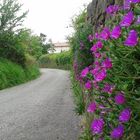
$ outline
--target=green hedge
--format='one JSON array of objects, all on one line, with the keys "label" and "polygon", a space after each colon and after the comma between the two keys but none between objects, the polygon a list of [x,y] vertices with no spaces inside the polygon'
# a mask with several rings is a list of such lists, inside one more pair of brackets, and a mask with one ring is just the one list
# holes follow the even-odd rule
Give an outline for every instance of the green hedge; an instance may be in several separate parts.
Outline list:
[{"label": "green hedge", "polygon": [[40,67],[47,68],[53,68],[64,69],[69,70],[71,66],[71,53],[70,51],[66,51],[68,52],[64,52],[55,54],[47,54],[40,57],[39,61]]},{"label": "green hedge", "polygon": [[21,66],[14,63],[6,59],[0,58],[0,89],[2,89],[23,83],[29,80],[36,78],[39,74],[39,70],[37,66],[37,65],[34,64],[29,66],[25,68],[21,67]]}]

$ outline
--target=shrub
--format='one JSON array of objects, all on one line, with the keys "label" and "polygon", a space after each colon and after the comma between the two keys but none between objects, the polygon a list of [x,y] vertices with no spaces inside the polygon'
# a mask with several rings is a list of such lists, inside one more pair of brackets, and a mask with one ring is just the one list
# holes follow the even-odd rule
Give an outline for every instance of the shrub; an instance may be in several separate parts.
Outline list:
[{"label": "shrub", "polygon": [[[87,21],[86,23],[86,19],[87,13],[85,9],[84,10],[80,12],[80,14],[76,16],[73,20],[73,27],[75,31],[75,33],[70,37],[68,37],[69,42],[71,46],[73,62],[76,63],[73,65],[78,65],[77,70],[77,72],[80,72],[85,66],[90,65],[93,61],[94,59],[92,53],[90,52],[90,48],[92,44],[92,42],[89,42],[88,37],[88,35],[92,33],[92,28],[91,23],[90,25]],[[87,60],[88,57],[88,62]]]},{"label": "shrub", "polygon": [[[103,139],[107,140],[114,139],[122,139],[129,140],[133,139],[137,140],[140,136],[140,115],[139,117],[140,108],[138,104],[140,89],[140,84],[139,80],[140,74],[139,58],[140,50],[139,48],[140,44],[139,40],[140,34],[139,30],[140,28],[140,10],[140,1],[131,1],[127,0],[127,5],[123,5],[124,9],[117,5],[112,5],[108,7],[106,11],[113,17],[105,23],[105,27],[98,29],[101,31],[98,33],[93,33],[92,38],[93,45],[89,49],[92,53],[95,60],[90,64],[84,67],[81,71],[77,73],[78,64],[74,64],[74,70],[76,74],[77,81],[81,84],[82,90],[85,94],[84,98],[85,106],[85,110],[84,115],[86,119],[85,130],[83,134],[81,140],[84,136],[85,139],[92,140],[94,136],[96,140],[97,139]],[[85,61],[90,61],[88,57]]]},{"label": "shrub", "polygon": [[69,65],[71,62],[71,55],[70,51],[66,51],[68,52],[63,52],[55,55],[55,59],[56,59],[57,66],[62,66]]},{"label": "shrub", "polygon": [[25,71],[26,77],[28,77],[29,80],[35,79],[40,73],[39,70],[39,66],[37,62],[36,63],[36,59],[28,54],[25,55],[26,57],[25,67],[26,65],[25,69],[24,67]]},{"label": "shrub", "polygon": [[70,37],[68,37],[72,52],[72,58],[73,66],[71,74],[72,72],[72,81],[74,98],[76,106],[75,109],[77,114],[82,115],[85,111],[85,102],[83,102],[85,97],[84,92],[82,88],[82,84],[79,83],[80,78],[79,75],[79,74],[84,67],[85,69],[85,66],[90,65],[94,60],[94,58],[90,50],[90,48],[92,44],[92,42],[89,42],[88,37],[88,35],[92,33],[92,27],[87,21],[86,23],[86,18],[87,14],[85,8],[84,10],[80,12],[80,14],[76,16],[73,20],[73,24],[72,22],[75,31],[73,35]]},{"label": "shrub", "polygon": [[55,68],[64,69],[69,70],[71,65],[71,54],[68,50],[67,52],[64,52],[56,54],[50,54],[42,55],[39,60],[40,67]]},{"label": "shrub", "polygon": [[9,59],[14,62],[18,64],[19,64],[24,67],[25,65],[25,52],[22,46],[21,46],[17,35],[13,35],[15,34],[11,32],[3,32],[5,33],[1,33],[0,36],[0,56],[4,58]]}]

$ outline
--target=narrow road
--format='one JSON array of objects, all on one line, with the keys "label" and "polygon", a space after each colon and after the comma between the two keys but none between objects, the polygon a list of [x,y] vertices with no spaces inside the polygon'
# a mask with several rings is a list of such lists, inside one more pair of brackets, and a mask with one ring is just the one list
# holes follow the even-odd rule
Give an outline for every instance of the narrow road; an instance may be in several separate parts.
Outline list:
[{"label": "narrow road", "polygon": [[69,72],[61,70],[41,69],[42,73],[41,77],[33,81],[8,89],[0,91],[0,140],[77,140],[79,130],[78,125],[78,119],[73,111],[74,107],[71,96],[70,83],[69,76]]}]

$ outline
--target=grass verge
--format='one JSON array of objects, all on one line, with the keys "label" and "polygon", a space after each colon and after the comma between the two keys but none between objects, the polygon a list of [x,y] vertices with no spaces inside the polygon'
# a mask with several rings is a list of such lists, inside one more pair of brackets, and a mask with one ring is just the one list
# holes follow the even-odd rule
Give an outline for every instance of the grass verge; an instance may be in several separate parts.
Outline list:
[{"label": "grass verge", "polygon": [[21,67],[21,66],[10,61],[6,59],[0,58],[0,90],[5,88],[14,86],[28,81],[34,79],[39,76],[40,73],[39,70],[38,66],[34,64],[34,65],[27,66],[26,68]]}]

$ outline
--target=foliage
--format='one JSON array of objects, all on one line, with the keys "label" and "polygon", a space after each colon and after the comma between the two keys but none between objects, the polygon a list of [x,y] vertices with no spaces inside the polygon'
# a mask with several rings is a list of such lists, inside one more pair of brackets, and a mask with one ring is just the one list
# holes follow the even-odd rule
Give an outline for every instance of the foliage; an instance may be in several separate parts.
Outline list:
[{"label": "foliage", "polygon": [[26,65],[25,64],[25,52],[23,48],[21,47],[20,42],[18,36],[19,35],[17,35],[12,32],[2,32],[4,33],[0,33],[0,56],[4,58],[9,59],[14,62],[16,62],[16,63],[21,65],[22,66]]},{"label": "foliage", "polygon": [[27,11],[22,13],[23,14],[19,14],[19,13],[21,10],[22,4],[19,4],[17,0],[4,0],[0,1],[0,22],[1,20],[0,29],[0,33],[2,33],[6,31],[6,32],[10,32],[14,31],[18,29],[19,31],[19,29],[22,24],[22,23],[28,12]]},{"label": "foliage", "polygon": [[37,66],[35,65],[37,64],[35,64],[29,66],[25,69],[18,65],[6,59],[0,58],[0,89],[2,89],[16,85],[26,82],[29,80],[36,78],[39,74],[39,70]]},{"label": "foliage", "polygon": [[42,46],[41,38],[37,36],[31,34],[31,31],[22,29],[22,24],[28,12],[21,13],[22,4],[19,4],[18,1],[14,0],[4,0],[0,1],[0,52],[0,89],[13,86],[27,81],[36,78],[39,74],[39,70],[38,66],[35,61],[36,61],[32,56],[36,57],[36,59],[40,57],[42,54]]},{"label": "foliage", "polygon": [[30,54],[31,55],[37,59],[43,54],[46,53],[48,53],[48,48],[52,47],[50,44],[52,43],[45,43],[46,39],[45,37],[40,35],[41,36],[33,35],[30,29],[23,29],[21,26],[23,21],[27,14],[27,12],[20,14],[21,13],[20,11],[22,7],[22,4],[19,4],[17,1],[13,0],[4,0],[2,1],[1,2],[0,9],[0,13],[1,17],[0,18],[1,22],[0,29],[0,53],[1,57],[8,59],[16,63],[22,65],[20,66],[25,67],[26,59],[25,61],[25,56],[26,54]]},{"label": "foliage", "polygon": [[42,49],[42,54],[46,54],[50,52],[48,51],[52,51],[53,53],[54,49],[54,46],[51,39],[50,38],[47,42],[46,37],[46,35],[45,35],[41,33],[40,36]]},{"label": "foliage", "polygon": [[[69,39],[70,47],[71,45],[72,54],[73,68],[71,74],[72,74],[71,77],[73,92],[74,101],[75,105],[75,110],[76,114],[84,116],[86,107],[86,99],[85,92],[83,89],[83,84],[79,82],[80,79],[79,74],[84,67],[91,64],[94,60],[94,58],[91,52],[90,53],[90,48],[92,44],[93,43],[89,42],[88,37],[89,34],[92,34],[92,27],[87,21],[86,23],[86,19],[87,13],[85,8],[84,10],[80,12],[80,14],[75,17],[72,22],[73,27],[75,31],[73,35],[67,39]],[[82,133],[79,139],[82,140],[90,140],[91,136],[92,137],[90,133],[90,129],[86,127],[86,129],[82,131]],[[85,125],[82,124],[82,127],[85,127]]]},{"label": "foliage", "polygon": [[26,53],[30,54],[30,55],[35,57],[37,60],[42,54],[42,49],[43,51],[41,39],[39,36],[35,35],[32,34],[31,30],[27,29],[23,29],[19,32],[18,36],[20,41],[20,46],[24,48],[25,52]]},{"label": "foliage", "polygon": [[85,128],[87,129],[84,129],[79,138],[79,140],[92,140],[92,136],[89,129]]},{"label": "foliage", "polygon": [[[92,138],[104,140],[117,139],[123,139],[127,140],[134,139],[139,139],[140,135],[140,129],[139,125],[140,119],[139,112],[140,114],[140,109],[138,103],[140,96],[139,97],[140,89],[140,83],[139,79],[140,75],[139,57],[140,51],[139,47],[140,27],[140,1],[131,1],[127,0],[127,5],[124,5],[124,9],[116,5],[112,5],[107,8],[106,12],[110,14],[112,18],[106,22],[104,28],[100,27],[100,33],[94,33],[94,35],[86,36],[91,38],[88,39],[90,43],[92,39],[93,44],[88,49],[92,52],[93,56],[89,57],[86,57],[85,63],[87,64],[81,71],[77,71],[81,65],[79,67],[79,61],[77,61],[77,57],[74,55],[74,63],[73,67],[75,78],[80,84],[84,95],[85,110],[84,115],[86,119],[85,130],[81,138],[90,140],[94,139]],[[72,43],[74,49],[74,53],[78,50],[75,49],[75,40]],[[91,57],[94,57],[94,59],[91,63]],[[88,65],[87,60],[90,63]],[[82,34],[84,37],[84,32]],[[79,46],[77,43],[77,47]]]},{"label": "foliage", "polygon": [[[84,10],[80,12],[80,14],[76,16],[73,20],[72,24],[75,31],[73,35],[72,36],[68,38],[70,43],[72,52],[73,70],[75,72],[72,72],[72,79],[73,86],[74,98],[76,105],[76,113],[79,113],[77,114],[82,115],[85,109],[83,101],[85,99],[81,100],[81,98],[84,98],[84,95],[82,95],[83,90],[82,92],[81,85],[83,85],[79,83],[79,74],[82,69],[86,66],[92,63],[94,59],[91,52],[90,52],[89,48],[90,48],[92,43],[88,41],[88,35],[92,33],[92,28],[90,24],[86,22],[86,13],[87,15],[85,8]],[[87,60],[88,58],[88,62]]]},{"label": "foliage", "polygon": [[40,67],[55,68],[57,68],[69,70],[71,65],[71,53],[68,51],[64,52],[63,52],[55,54],[50,54],[42,55],[39,60]]},{"label": "foliage", "polygon": [[71,78],[73,93],[73,95],[75,106],[74,112],[75,111],[77,115],[81,115],[85,112],[85,108],[84,95],[83,96],[84,92],[82,90],[80,83],[78,83],[75,79],[74,74],[71,70]]},{"label": "foliage", "polygon": [[41,33],[40,36],[36,35],[34,35],[30,29],[22,29],[18,34],[19,39],[21,44],[19,45],[22,46],[24,48],[25,52],[26,53],[27,53],[33,56],[37,59],[39,59],[39,57],[43,54],[47,54],[49,50],[53,48],[53,45],[51,41],[52,40],[46,41],[46,35],[45,35]]},{"label": "foliage", "polygon": [[24,67],[25,61],[24,49],[20,46],[20,42],[18,37],[17,30],[19,31],[23,21],[27,14],[27,12],[20,14],[19,13],[21,9],[22,5],[17,2],[18,1],[12,0],[4,0],[0,2],[0,23],[1,21],[0,28],[0,56],[4,58],[9,59],[12,61],[17,63]]}]

